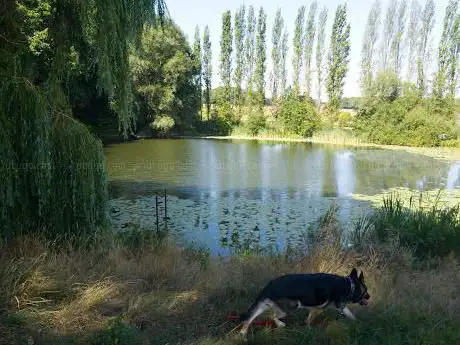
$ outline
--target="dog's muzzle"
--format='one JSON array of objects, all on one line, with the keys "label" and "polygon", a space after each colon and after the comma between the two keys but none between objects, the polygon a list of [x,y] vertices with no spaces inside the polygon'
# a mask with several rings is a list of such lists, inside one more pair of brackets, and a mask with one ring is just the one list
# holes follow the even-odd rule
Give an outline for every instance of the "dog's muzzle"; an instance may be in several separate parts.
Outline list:
[{"label": "dog's muzzle", "polygon": [[359,304],[362,305],[368,305],[370,297],[370,296],[367,292],[360,301]]}]

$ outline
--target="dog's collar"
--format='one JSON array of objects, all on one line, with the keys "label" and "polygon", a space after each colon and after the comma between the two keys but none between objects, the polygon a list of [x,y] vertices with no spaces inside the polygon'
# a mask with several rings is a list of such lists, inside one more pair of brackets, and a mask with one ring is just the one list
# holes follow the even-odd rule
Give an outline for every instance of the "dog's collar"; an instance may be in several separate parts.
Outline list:
[{"label": "dog's collar", "polygon": [[349,298],[352,298],[354,294],[355,288],[355,283],[354,283],[352,278],[351,277],[347,277],[348,282],[349,280],[350,285],[350,289]]}]

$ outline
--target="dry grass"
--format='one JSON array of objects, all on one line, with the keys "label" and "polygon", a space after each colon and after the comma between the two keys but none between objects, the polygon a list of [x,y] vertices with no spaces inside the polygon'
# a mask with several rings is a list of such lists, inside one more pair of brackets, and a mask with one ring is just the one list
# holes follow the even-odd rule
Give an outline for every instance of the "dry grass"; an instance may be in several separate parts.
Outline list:
[{"label": "dry grass", "polygon": [[[86,251],[70,248],[56,252],[37,240],[25,239],[0,247],[0,284],[3,296],[0,318],[0,343],[21,344],[33,339],[35,344],[230,344],[236,341],[226,335],[237,324],[226,322],[226,316],[231,310],[244,311],[267,280],[282,273],[323,271],[346,274],[355,266],[364,270],[372,299],[370,307],[354,307],[361,321],[354,326],[333,313],[324,317],[334,321],[325,331],[320,327],[310,331],[303,326],[304,312],[297,312],[286,329],[274,330],[252,327],[255,336],[250,339],[255,344],[278,344],[319,343],[374,344],[378,343],[407,344],[451,343],[460,332],[453,326],[460,321],[460,265],[452,258],[432,270],[412,271],[410,260],[398,250],[368,250],[366,254],[342,250],[334,221],[325,221],[315,244],[310,249],[310,255],[290,257],[234,257],[226,259],[208,258],[202,253],[169,245],[129,249],[124,245],[112,243],[105,248]],[[435,338],[426,335],[427,324],[439,335]]]}]

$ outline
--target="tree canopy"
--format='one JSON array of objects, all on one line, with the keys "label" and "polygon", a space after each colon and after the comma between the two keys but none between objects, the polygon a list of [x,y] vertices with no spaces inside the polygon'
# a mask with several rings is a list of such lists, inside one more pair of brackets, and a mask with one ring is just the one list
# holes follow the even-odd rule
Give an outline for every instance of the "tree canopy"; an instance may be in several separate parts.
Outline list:
[{"label": "tree canopy", "polygon": [[102,0],[84,0],[77,2],[61,0],[4,0],[0,6],[0,26],[2,30],[0,37],[0,140],[1,144],[0,157],[4,163],[0,180],[0,212],[1,234],[5,236],[29,232],[40,232],[56,238],[61,237],[89,236],[106,223],[107,184],[102,145],[85,126],[74,118],[70,101],[71,86],[76,75],[94,80],[94,88],[100,94],[105,94],[118,117],[120,129],[126,136],[133,124],[132,95],[129,65],[129,45],[138,46],[145,23],[154,23],[156,18],[167,14],[163,0],[122,0],[118,1]]}]

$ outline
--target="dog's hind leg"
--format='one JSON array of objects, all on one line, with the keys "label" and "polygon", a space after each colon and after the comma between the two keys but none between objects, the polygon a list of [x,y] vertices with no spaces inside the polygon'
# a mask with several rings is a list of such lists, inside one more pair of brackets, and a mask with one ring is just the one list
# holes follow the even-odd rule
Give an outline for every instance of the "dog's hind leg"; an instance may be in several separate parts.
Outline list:
[{"label": "dog's hind leg", "polygon": [[241,330],[240,333],[243,337],[245,337],[249,327],[252,322],[261,314],[271,307],[271,300],[267,299],[261,300],[263,301],[258,302],[256,306],[250,310],[250,311],[247,317],[243,322],[243,325]]},{"label": "dog's hind leg", "polygon": [[271,300],[268,300],[268,302],[270,306],[274,311],[274,314],[273,319],[277,327],[283,327],[287,325],[282,321],[279,319],[285,318],[287,314],[281,309],[277,303]]}]

